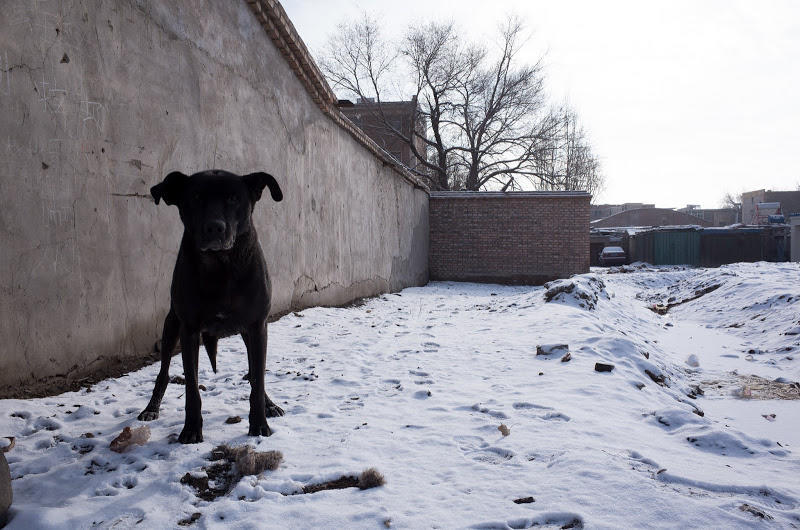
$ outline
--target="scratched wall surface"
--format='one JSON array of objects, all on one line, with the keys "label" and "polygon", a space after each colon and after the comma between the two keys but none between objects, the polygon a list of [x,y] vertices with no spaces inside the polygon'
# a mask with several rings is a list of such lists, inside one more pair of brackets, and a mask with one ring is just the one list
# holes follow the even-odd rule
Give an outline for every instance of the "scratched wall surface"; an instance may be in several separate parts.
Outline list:
[{"label": "scratched wall surface", "polygon": [[64,384],[137,363],[152,350],[168,307],[169,283],[182,230],[176,208],[152,203],[148,189],[173,169],[189,173],[213,167],[244,173],[262,169],[275,175],[286,194],[282,204],[265,198],[257,205],[255,219],[274,285],[273,313],[320,304],[341,304],[360,297],[427,282],[427,196],[377,160],[316,107],[243,1],[190,0],[152,1],[3,0],[0,14],[0,345],[0,397],[64,388]]}]

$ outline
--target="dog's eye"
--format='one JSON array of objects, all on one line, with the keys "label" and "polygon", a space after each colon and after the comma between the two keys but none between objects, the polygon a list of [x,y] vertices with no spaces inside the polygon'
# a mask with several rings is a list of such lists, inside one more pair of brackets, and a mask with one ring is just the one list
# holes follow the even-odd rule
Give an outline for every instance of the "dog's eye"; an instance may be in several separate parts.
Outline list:
[{"label": "dog's eye", "polygon": [[234,204],[238,203],[238,196],[234,195],[231,195],[227,197],[227,203],[230,204]]}]

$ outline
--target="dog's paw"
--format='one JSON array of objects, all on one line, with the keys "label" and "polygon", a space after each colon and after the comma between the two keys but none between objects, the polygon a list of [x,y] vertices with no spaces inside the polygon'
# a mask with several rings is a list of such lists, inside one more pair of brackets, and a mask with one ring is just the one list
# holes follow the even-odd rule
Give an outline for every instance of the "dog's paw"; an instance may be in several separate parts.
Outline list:
[{"label": "dog's paw", "polygon": [[284,416],[285,412],[282,408],[278,406],[273,404],[266,407],[266,416],[269,418]]},{"label": "dog's paw", "polygon": [[254,425],[251,421],[250,427],[248,433],[249,436],[265,436],[267,437],[272,435],[272,431],[265,420],[261,425]]},{"label": "dog's paw", "polygon": [[203,441],[203,437],[201,429],[191,429],[185,426],[178,438],[179,443],[184,444],[190,444],[199,443]]},{"label": "dog's paw", "polygon": [[158,419],[159,415],[158,411],[143,410],[138,416],[137,419],[141,421],[150,421]]},{"label": "dog's paw", "polygon": [[265,393],[265,405],[266,417],[269,418],[282,416],[285,414],[284,410],[269,399]]}]

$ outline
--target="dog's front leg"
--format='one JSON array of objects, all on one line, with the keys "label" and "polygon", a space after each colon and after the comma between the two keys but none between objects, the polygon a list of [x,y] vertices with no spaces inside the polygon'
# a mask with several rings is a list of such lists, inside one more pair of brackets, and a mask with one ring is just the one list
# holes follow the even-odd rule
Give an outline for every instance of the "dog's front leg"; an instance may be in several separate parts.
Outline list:
[{"label": "dog's front leg", "polygon": [[144,410],[139,414],[138,419],[144,421],[150,421],[158,418],[160,405],[169,382],[169,367],[173,351],[176,345],[180,328],[180,321],[171,307],[164,321],[161,344],[161,364],[160,369],[150,401]]},{"label": "dog's front leg", "polygon": [[272,432],[267,423],[265,405],[266,399],[264,387],[264,376],[266,361],[267,337],[265,320],[250,326],[242,335],[247,348],[248,361],[251,389],[250,397],[249,430],[248,435],[253,436],[270,436]]},{"label": "dog's front leg", "polygon": [[185,424],[178,441],[183,444],[198,443],[203,441],[202,430],[201,401],[198,383],[199,333],[190,332],[182,325],[181,330],[182,356],[185,381]]}]

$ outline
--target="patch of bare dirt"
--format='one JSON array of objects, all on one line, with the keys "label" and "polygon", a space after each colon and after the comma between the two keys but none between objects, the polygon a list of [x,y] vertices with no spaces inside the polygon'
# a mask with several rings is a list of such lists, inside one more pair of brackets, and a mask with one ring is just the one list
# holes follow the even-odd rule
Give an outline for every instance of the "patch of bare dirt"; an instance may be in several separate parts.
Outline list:
[{"label": "patch of bare dirt", "polygon": [[707,294],[714,291],[719,288],[722,284],[714,284],[705,286],[698,289],[690,296],[681,300],[675,301],[669,301],[665,304],[654,304],[647,307],[652,311],[658,314],[663,315],[667,313],[672,308],[698,299]]},{"label": "patch of bare dirt", "polygon": [[256,452],[248,445],[237,447],[222,445],[212,450],[210,459],[214,463],[204,468],[201,473],[186,473],[179,482],[190,486],[195,489],[197,497],[207,501],[212,501],[228,494],[243,476],[259,474],[264,471],[277,469],[283,459],[283,455],[278,451]]},{"label": "patch of bare dirt", "polygon": [[713,380],[702,381],[698,386],[706,395],[732,395],[743,399],[766,400],[778,399],[783,400],[800,400],[800,383],[777,380],[771,380],[755,375],[749,375],[729,374],[729,377]]}]

